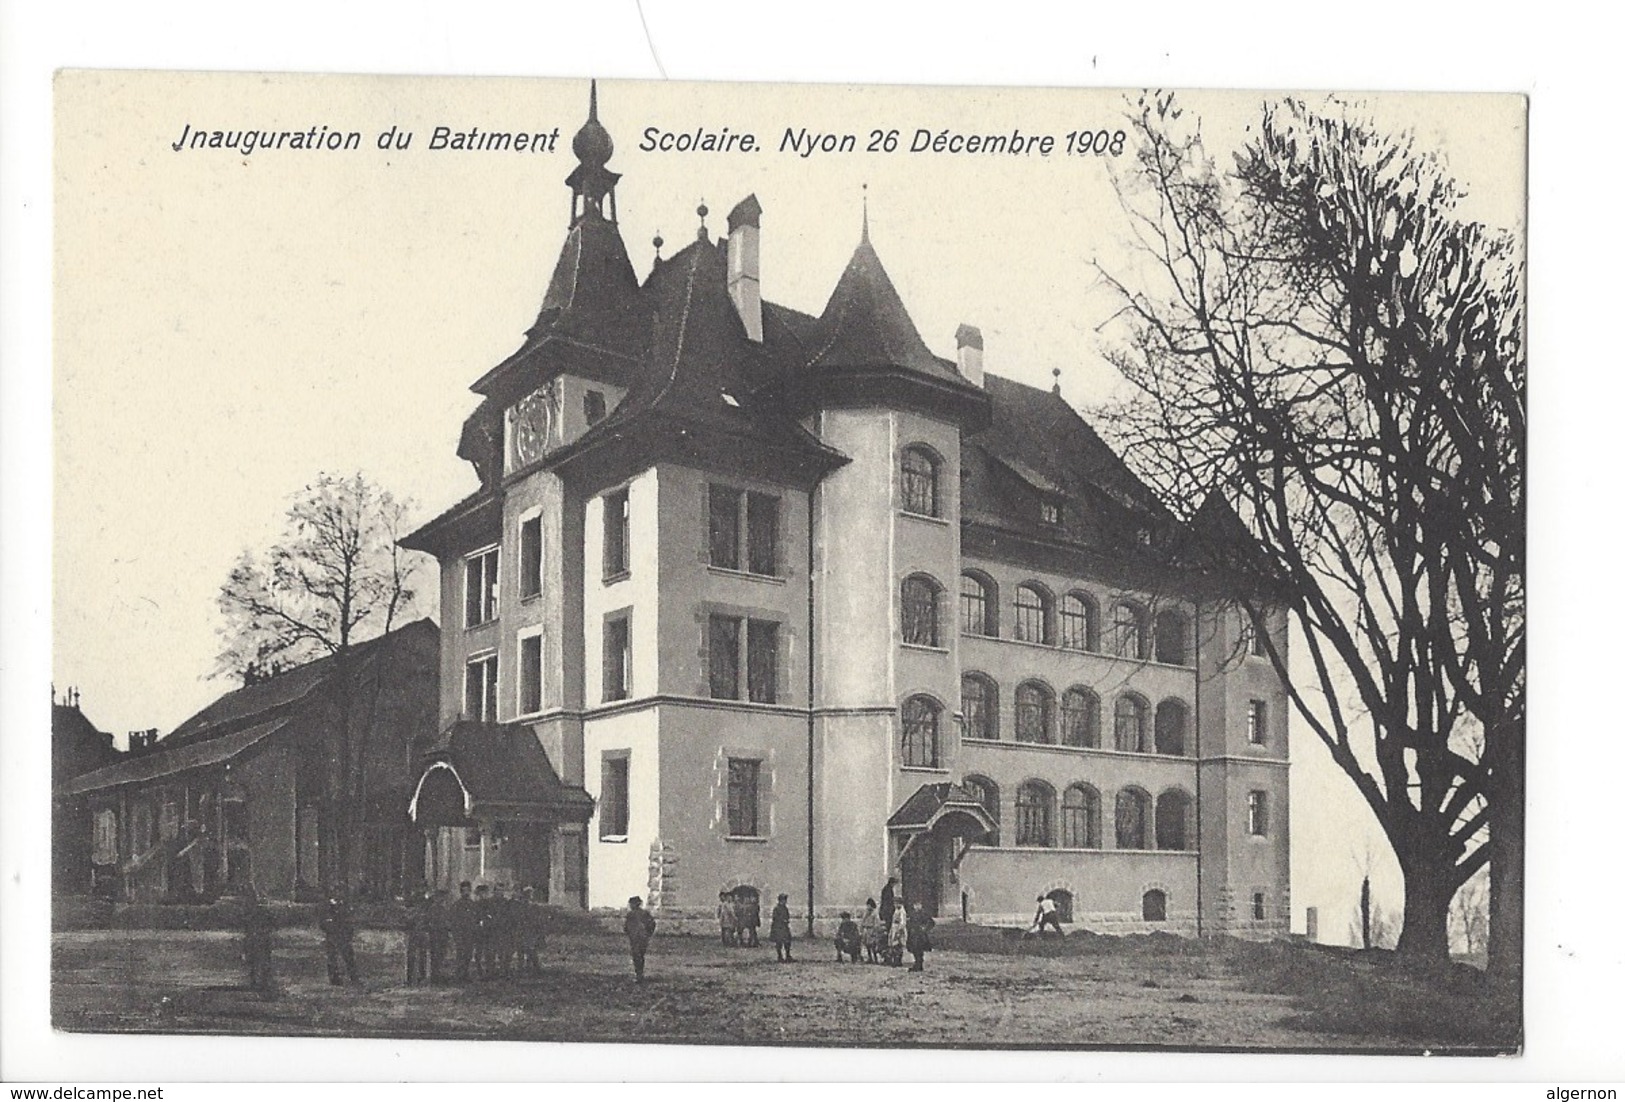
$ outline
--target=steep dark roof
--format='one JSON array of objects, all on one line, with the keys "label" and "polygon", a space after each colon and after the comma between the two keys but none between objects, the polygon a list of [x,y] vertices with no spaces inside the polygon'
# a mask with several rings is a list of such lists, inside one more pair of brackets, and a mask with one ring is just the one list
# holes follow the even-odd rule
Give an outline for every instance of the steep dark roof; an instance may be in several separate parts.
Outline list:
[{"label": "steep dark roof", "polygon": [[458,721],[443,733],[440,743],[431,753],[431,762],[449,762],[475,807],[494,805],[529,806],[548,817],[581,822],[590,816],[595,802],[580,785],[567,785],[562,781],[534,733],[522,724]]},{"label": "steep dark roof", "polygon": [[726,247],[702,237],[654,268],[642,289],[655,318],[647,352],[640,359],[635,380],[622,403],[575,444],[555,456],[560,460],[582,448],[635,433],[680,437],[692,433],[710,433],[754,441],[776,450],[798,452],[814,463],[828,464],[843,461],[839,454],[819,443],[799,422],[761,394],[785,366],[781,356],[799,351],[799,341],[789,328],[796,313],[778,308],[764,309],[764,329],[773,333],[760,344],[749,339],[727,290]]},{"label": "steep dark roof", "polygon": [[980,801],[960,786],[944,782],[921,785],[887,821],[888,828],[901,831],[914,832],[928,830],[944,819],[954,819],[962,836],[976,837],[995,829],[996,825]]},{"label": "steep dark roof", "polygon": [[232,760],[292,722],[291,717],[279,717],[222,736],[196,740],[169,748],[128,756],[120,762],[71,779],[56,789],[57,796],[74,796],[121,785],[146,781]]},{"label": "steep dark roof", "polygon": [[807,366],[815,370],[830,372],[859,371],[883,367],[900,367],[947,382],[970,386],[951,366],[928,350],[873,246],[865,234],[842,273],[820,318],[814,338],[815,344]]},{"label": "steep dark roof", "polygon": [[115,746],[113,736],[96,728],[76,703],[60,704],[52,702],[52,778],[54,784],[101,767],[119,759],[121,755]]},{"label": "steep dark roof", "polygon": [[[329,656],[301,665],[260,682],[225,694],[183,722],[157,744],[163,748],[199,739],[217,737],[297,702],[330,681],[337,672],[337,658]],[[427,618],[409,623],[386,634],[352,646],[351,657],[357,666],[415,645],[438,645],[438,627]]]}]

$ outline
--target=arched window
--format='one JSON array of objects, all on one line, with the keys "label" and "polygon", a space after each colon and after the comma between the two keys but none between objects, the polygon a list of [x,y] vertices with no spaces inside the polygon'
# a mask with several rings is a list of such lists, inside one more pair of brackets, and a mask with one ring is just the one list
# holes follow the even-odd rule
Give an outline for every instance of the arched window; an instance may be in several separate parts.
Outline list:
[{"label": "arched window", "polygon": [[1119,602],[1113,608],[1113,653],[1120,657],[1138,659],[1145,658],[1145,613],[1140,607],[1128,602]]},{"label": "arched window", "polygon": [[938,600],[940,588],[935,580],[926,575],[916,574],[905,579],[902,586],[902,641],[906,644],[935,647],[941,646],[938,616]]},{"label": "arched window", "polygon": [[1065,595],[1060,602],[1060,645],[1064,648],[1078,650],[1095,650],[1098,646],[1098,632],[1094,602],[1084,594],[1073,592]]},{"label": "arched window", "polygon": [[1049,744],[1054,744],[1053,721],[1053,694],[1048,687],[1039,682],[1027,681],[1017,687],[1015,699],[1016,721],[1016,741]]},{"label": "arched window", "polygon": [[1148,749],[1146,739],[1146,704],[1140,697],[1125,693],[1117,698],[1114,714],[1114,746],[1116,750],[1126,752],[1144,752]]},{"label": "arched window", "polygon": [[903,509],[907,512],[930,517],[940,517],[938,490],[938,462],[934,454],[923,446],[914,445],[904,449],[901,466]]},{"label": "arched window", "polygon": [[1157,707],[1154,725],[1155,751],[1160,754],[1185,755],[1187,713],[1184,703],[1174,699],[1163,700]]},{"label": "arched window", "polygon": [[964,719],[964,737],[968,739],[996,740],[999,736],[998,725],[998,692],[996,683],[984,674],[976,673],[962,674],[962,712]]},{"label": "arched window", "polygon": [[1160,850],[1186,850],[1190,847],[1192,799],[1182,790],[1171,789],[1158,796],[1155,808],[1155,836],[1156,848]]},{"label": "arched window", "polygon": [[1155,622],[1155,657],[1157,662],[1178,665],[1186,665],[1188,661],[1187,640],[1187,617],[1177,610],[1164,610],[1157,615]]},{"label": "arched window", "polygon": [[1018,641],[1049,644],[1052,640],[1051,623],[1052,601],[1045,591],[1032,584],[1024,584],[1017,588],[1015,600],[1016,621],[1015,626],[1015,637]]},{"label": "arched window", "polygon": [[1167,900],[1166,893],[1159,889],[1151,889],[1144,893],[1142,901],[1142,916],[1144,921],[1151,922],[1166,922],[1167,906]]},{"label": "arched window", "polygon": [[1126,788],[1119,791],[1116,798],[1115,819],[1116,849],[1143,850],[1149,848],[1149,838],[1148,821],[1151,817],[1151,798],[1142,789]]},{"label": "arched window", "polygon": [[1063,693],[1061,707],[1061,742],[1065,746],[1099,748],[1099,702],[1094,693],[1085,688],[1074,686]]},{"label": "arched window", "polygon": [[980,845],[997,847],[999,843],[999,833],[997,828],[1000,820],[999,793],[997,785],[988,778],[977,775],[967,775],[960,785],[981,805],[995,825],[994,830],[975,841]]},{"label": "arched window", "polygon": [[916,695],[905,701],[902,710],[902,756],[904,766],[931,768],[937,768],[940,764],[939,719],[941,710],[937,702],[928,696]]},{"label": "arched window", "polygon": [[1059,923],[1070,924],[1074,921],[1073,914],[1074,899],[1071,892],[1062,888],[1056,888],[1045,894],[1056,904],[1055,916]]},{"label": "arched window", "polygon": [[1100,797],[1094,789],[1082,784],[1073,784],[1067,788],[1063,796],[1061,812],[1061,846],[1068,848],[1097,849],[1101,847],[1100,826]]},{"label": "arched window", "polygon": [[1054,803],[1054,792],[1048,785],[1040,781],[1030,780],[1018,787],[1016,802],[1017,820],[1016,846],[1050,847],[1054,845],[1053,825]]},{"label": "arched window", "polygon": [[964,634],[993,637],[998,636],[997,611],[997,589],[992,580],[979,573],[968,572],[961,575],[960,596],[960,629]]}]

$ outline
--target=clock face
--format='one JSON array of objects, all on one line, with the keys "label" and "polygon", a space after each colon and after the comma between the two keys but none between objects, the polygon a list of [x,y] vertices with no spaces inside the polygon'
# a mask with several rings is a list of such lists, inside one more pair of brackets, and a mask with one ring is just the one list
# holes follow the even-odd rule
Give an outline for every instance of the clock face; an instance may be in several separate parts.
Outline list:
[{"label": "clock face", "polygon": [[559,411],[560,399],[556,381],[530,393],[513,406],[510,414],[515,466],[523,466],[540,458],[557,444],[556,434],[559,430]]}]

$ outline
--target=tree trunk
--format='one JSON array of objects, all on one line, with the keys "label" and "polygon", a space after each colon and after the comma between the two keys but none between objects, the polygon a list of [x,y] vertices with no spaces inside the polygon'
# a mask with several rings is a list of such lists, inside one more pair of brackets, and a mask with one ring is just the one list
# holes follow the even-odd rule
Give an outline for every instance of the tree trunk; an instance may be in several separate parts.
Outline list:
[{"label": "tree trunk", "polygon": [[1525,811],[1524,763],[1524,726],[1518,722],[1498,731],[1486,731],[1486,745],[1493,753],[1490,836],[1487,972],[1493,977],[1513,984],[1521,991],[1524,934],[1523,919]]},{"label": "tree trunk", "polygon": [[1458,884],[1454,884],[1446,866],[1437,862],[1399,854],[1404,884],[1403,927],[1395,950],[1402,955],[1423,962],[1447,962],[1449,958],[1449,908]]}]

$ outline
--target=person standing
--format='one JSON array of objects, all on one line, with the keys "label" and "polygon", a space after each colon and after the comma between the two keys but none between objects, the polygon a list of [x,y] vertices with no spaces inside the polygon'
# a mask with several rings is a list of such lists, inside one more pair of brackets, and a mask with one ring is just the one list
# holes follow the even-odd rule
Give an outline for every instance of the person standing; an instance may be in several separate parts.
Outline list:
[{"label": "person standing", "polygon": [[495,912],[490,887],[484,883],[475,888],[474,898],[477,920],[475,936],[475,969],[478,980],[489,980],[495,977]]},{"label": "person standing", "polygon": [[910,909],[907,917],[906,948],[913,957],[913,963],[908,970],[912,972],[924,972],[924,954],[933,948],[930,938],[930,932],[934,925],[934,921],[925,911],[923,905],[917,903]]},{"label": "person standing", "polygon": [[340,897],[332,897],[327,903],[320,925],[324,940],[329,981],[330,985],[343,985],[346,981],[356,986],[360,985],[353,944],[355,930],[352,914],[346,901]]},{"label": "person standing", "polygon": [[788,897],[786,893],[780,893],[776,905],[772,911],[770,925],[770,939],[774,945],[780,962],[790,962],[794,959],[791,953],[792,938],[790,913],[787,904]]},{"label": "person standing", "polygon": [[860,934],[865,951],[866,963],[878,963],[884,940],[884,927],[879,919],[875,898],[866,899],[866,911],[860,923]]},{"label": "person standing", "polygon": [[740,933],[735,901],[729,893],[725,891],[720,893],[717,914],[722,945],[727,948],[740,944]]},{"label": "person standing", "polygon": [[886,960],[887,964],[894,967],[900,965],[906,944],[909,924],[909,916],[905,906],[897,906],[895,910],[888,932]]},{"label": "person standing", "polygon": [[651,913],[643,909],[641,897],[633,896],[628,900],[628,909],[623,926],[629,942],[629,947],[637,982],[641,984],[644,980],[646,954],[655,929],[655,921]]},{"label": "person standing", "polygon": [[429,978],[430,940],[428,925],[428,898],[421,895],[409,900],[405,921],[406,945],[406,985],[427,983]]},{"label": "person standing", "polygon": [[536,900],[533,886],[524,886],[517,906],[518,968],[521,973],[534,977],[540,974],[539,953],[543,939],[543,910]]},{"label": "person standing", "polygon": [[456,976],[459,981],[467,983],[477,962],[477,947],[479,932],[479,905],[472,895],[472,883],[465,880],[459,884],[459,898],[450,906],[450,929],[454,938],[457,957]]},{"label": "person standing", "polygon": [[751,890],[741,898],[740,892],[735,894],[740,943],[746,947],[754,948],[759,947],[759,929],[761,922],[759,895],[756,891]]},{"label": "person standing", "polygon": [[247,967],[249,988],[264,997],[269,997],[273,992],[272,967],[272,941],[274,930],[274,919],[268,907],[250,890],[244,898],[243,925],[243,955]]},{"label": "person standing", "polygon": [[894,917],[897,911],[896,900],[896,890],[897,880],[896,876],[889,876],[880,896],[879,913],[881,922],[889,931],[892,925]]},{"label": "person standing", "polygon": [[430,982],[437,985],[445,983],[451,937],[451,906],[448,892],[444,889],[437,889],[432,895],[426,909],[425,925],[427,930],[429,946],[429,972]]}]

